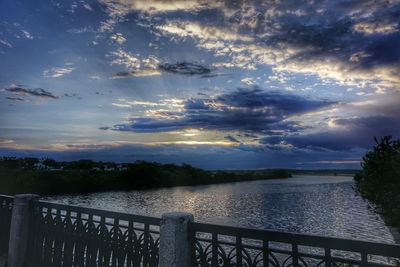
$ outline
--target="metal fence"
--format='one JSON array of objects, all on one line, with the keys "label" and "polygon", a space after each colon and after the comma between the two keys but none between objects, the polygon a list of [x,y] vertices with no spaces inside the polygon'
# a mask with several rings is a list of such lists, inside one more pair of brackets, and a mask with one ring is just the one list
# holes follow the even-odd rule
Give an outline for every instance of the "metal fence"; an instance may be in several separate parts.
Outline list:
[{"label": "metal fence", "polygon": [[78,207],[44,202],[35,200],[33,210],[33,228],[31,232],[30,259],[31,264],[36,267],[59,266],[124,266],[128,267],[135,266],[158,266],[159,248],[159,226],[160,220],[156,218]]},{"label": "metal fence", "polygon": [[7,258],[9,240],[11,221],[12,210],[13,204],[13,197],[2,195],[0,195],[0,259],[3,258]]},{"label": "metal fence", "polygon": [[[15,206],[13,206],[13,197],[0,196],[0,255],[7,255],[8,243],[12,244],[8,255],[15,255],[9,258],[9,267],[67,267],[90,266],[96,267],[105,266],[131,267],[136,266],[150,267],[154,266],[205,267],[251,267],[255,266],[288,267],[311,266],[315,267],[348,266],[372,266],[376,267],[391,266],[400,266],[400,245],[395,245],[281,232],[251,229],[193,222],[193,215],[185,213],[164,214],[162,220],[157,218],[58,204],[40,201],[30,195],[22,195],[14,197]],[[17,214],[11,223],[16,236],[9,236],[11,215],[12,211]],[[23,246],[28,249],[24,253]]]},{"label": "metal fence", "polygon": [[191,235],[193,239],[192,266],[204,267],[209,266],[270,266],[274,267],[323,266],[400,266],[400,246],[394,245],[342,239],[264,230],[250,229],[199,223],[191,223]]}]

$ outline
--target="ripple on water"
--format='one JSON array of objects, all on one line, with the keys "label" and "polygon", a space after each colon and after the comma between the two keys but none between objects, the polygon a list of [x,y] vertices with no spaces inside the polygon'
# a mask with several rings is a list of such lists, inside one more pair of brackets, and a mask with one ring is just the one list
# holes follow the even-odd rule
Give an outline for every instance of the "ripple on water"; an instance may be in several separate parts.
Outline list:
[{"label": "ripple on water", "polygon": [[352,238],[364,240],[393,243],[393,237],[383,221],[353,189],[354,184],[350,177],[316,177],[299,176],[283,180],[270,180],[191,187],[179,187],[140,191],[116,192],[107,192],[82,195],[73,195],[49,197],[45,199],[63,203],[145,215],[158,216],[165,212],[176,211],[184,211],[193,213],[197,221],[263,229],[268,229],[346,238]]}]

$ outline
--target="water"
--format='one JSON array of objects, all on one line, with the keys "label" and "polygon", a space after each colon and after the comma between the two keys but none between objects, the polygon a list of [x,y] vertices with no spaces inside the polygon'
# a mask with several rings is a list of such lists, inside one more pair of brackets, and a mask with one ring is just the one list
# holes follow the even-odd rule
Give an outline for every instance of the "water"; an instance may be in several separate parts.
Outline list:
[{"label": "water", "polygon": [[110,192],[96,193],[81,195],[69,195],[50,197],[45,199],[66,204],[83,206],[130,213],[160,217],[162,213],[173,211],[184,211],[193,213],[196,221],[231,225],[236,226],[314,234],[326,236],[338,237],[390,243],[394,243],[393,237],[381,218],[369,207],[368,203],[354,192],[354,183],[351,177],[321,176],[296,176],[289,179],[280,179],[202,186],[166,188],[142,191]]}]

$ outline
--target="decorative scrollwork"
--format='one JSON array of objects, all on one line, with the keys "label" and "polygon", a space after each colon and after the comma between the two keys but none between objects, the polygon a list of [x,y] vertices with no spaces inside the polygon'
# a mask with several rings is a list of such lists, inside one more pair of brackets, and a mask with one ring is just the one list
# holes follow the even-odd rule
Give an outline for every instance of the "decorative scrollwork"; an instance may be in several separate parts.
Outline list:
[{"label": "decorative scrollwork", "polygon": [[[154,219],[147,222],[145,218],[141,221],[137,221],[136,218],[124,215],[122,220],[116,213],[74,207],[72,209],[67,206],[55,204],[43,205],[35,206],[34,215],[34,235],[32,239],[31,259],[34,266],[94,266],[98,267],[103,266],[127,267],[140,266],[158,266],[159,252],[159,232],[150,229],[150,225],[158,226]],[[140,224],[140,227],[135,224]]]},{"label": "decorative scrollwork", "polygon": [[[193,266],[200,267],[263,267],[267,266],[274,267],[326,267],[365,266],[371,263],[381,266],[397,266],[400,253],[399,247],[395,245],[373,243],[362,241],[304,235],[300,234],[278,232],[266,230],[249,229],[234,227],[201,223],[193,223],[191,233],[194,240]],[[352,252],[347,249],[342,251],[332,248],[332,243],[337,247],[349,247],[349,242],[354,249]]]}]

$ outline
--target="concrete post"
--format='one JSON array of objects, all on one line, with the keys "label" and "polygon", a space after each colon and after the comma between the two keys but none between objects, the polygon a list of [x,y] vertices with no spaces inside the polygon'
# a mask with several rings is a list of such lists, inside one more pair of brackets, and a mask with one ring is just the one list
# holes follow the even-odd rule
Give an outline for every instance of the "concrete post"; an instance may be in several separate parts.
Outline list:
[{"label": "concrete post", "polygon": [[160,243],[159,266],[162,267],[191,267],[191,249],[192,249],[189,230],[189,223],[194,221],[193,215],[189,213],[176,212],[162,214],[162,217],[160,229]]},{"label": "concrete post", "polygon": [[9,242],[8,263],[8,267],[22,267],[26,266],[26,262],[28,247],[29,231],[31,223],[31,202],[40,196],[29,194],[24,194],[22,195],[17,195],[14,197],[12,214],[11,221],[10,238]]}]

